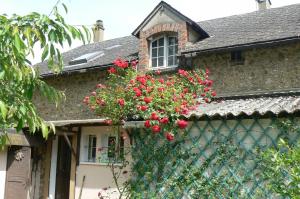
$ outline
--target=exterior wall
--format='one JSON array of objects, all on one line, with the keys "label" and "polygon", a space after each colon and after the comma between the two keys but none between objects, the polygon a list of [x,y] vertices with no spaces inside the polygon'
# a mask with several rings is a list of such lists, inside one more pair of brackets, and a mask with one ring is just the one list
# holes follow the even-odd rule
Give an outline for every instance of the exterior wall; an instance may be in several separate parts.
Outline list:
[{"label": "exterior wall", "polygon": [[139,64],[140,70],[145,70],[148,68],[149,62],[149,38],[158,34],[162,34],[166,32],[170,32],[177,33],[178,35],[178,45],[179,51],[183,48],[188,41],[188,30],[186,22],[182,22],[180,23],[171,23],[159,24],[155,25],[148,29],[140,32],[139,51]]},{"label": "exterior wall", "polygon": [[5,190],[6,176],[7,160],[7,147],[5,147],[3,151],[2,149],[0,152],[0,199],[4,199]]},{"label": "exterior wall", "polygon": [[[84,162],[80,161],[80,163],[77,167],[76,172],[76,179],[75,198],[79,198],[80,192],[82,192],[81,197],[82,199],[86,198],[91,199],[99,199],[97,194],[101,191],[105,194],[102,189],[104,188],[108,188],[107,193],[112,193],[109,198],[118,198],[118,193],[115,191],[117,190],[114,183],[110,168],[104,163],[94,163]],[[80,151],[80,160],[83,160],[82,156],[85,152],[84,151],[86,148],[82,138],[90,134],[96,134],[100,135],[103,133],[110,133],[114,130],[110,127],[82,127],[82,131]],[[119,182],[124,182],[130,174],[128,173],[121,177]],[[125,147],[130,145],[129,139],[125,139]],[[97,140],[97,147],[101,147],[101,140]],[[130,156],[127,156],[127,159],[130,160]],[[84,175],[85,176],[85,180],[83,184]]]},{"label": "exterior wall", "polygon": [[197,56],[193,61],[193,65],[199,67],[208,67],[211,72],[211,77],[215,82],[214,87],[217,91],[218,94],[224,94],[228,95],[233,94],[242,94],[247,92],[272,91],[296,88],[300,89],[300,42],[297,43],[289,44],[273,47],[247,50],[243,51],[245,57],[245,61],[244,65],[231,65],[230,60],[230,52],[205,54]]},{"label": "exterior wall", "polygon": [[90,94],[96,87],[96,84],[104,82],[107,72],[105,71],[96,70],[90,72],[67,75],[56,76],[45,78],[45,81],[57,89],[65,92],[66,97],[66,101],[62,103],[56,108],[54,104],[50,104],[47,99],[37,95],[34,97],[34,101],[37,107],[38,111],[44,119],[48,121],[65,120],[91,119],[95,119],[97,118],[82,102],[85,96]]}]

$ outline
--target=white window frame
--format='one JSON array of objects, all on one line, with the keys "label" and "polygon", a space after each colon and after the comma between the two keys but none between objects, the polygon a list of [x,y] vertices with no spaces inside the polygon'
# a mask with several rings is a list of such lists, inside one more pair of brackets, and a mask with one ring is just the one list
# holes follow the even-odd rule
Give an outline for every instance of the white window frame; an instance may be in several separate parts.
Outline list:
[{"label": "white window frame", "polygon": [[[116,133],[105,133],[101,132],[97,133],[93,132],[95,133],[83,133],[82,136],[84,136],[82,143],[82,147],[80,151],[82,152],[80,155],[80,164],[87,164],[102,165],[106,165],[112,162],[109,160],[111,160],[108,156],[108,140],[105,139],[111,137],[115,137],[116,139],[116,144],[120,143],[120,142],[122,138]],[[95,154],[96,152],[95,160],[89,159],[89,149],[90,151],[89,144],[89,136],[97,138],[96,139],[96,143]],[[119,160],[121,153],[121,150],[116,152],[115,157],[116,158],[117,158],[115,163],[117,163],[121,160]]]},{"label": "white window frame", "polygon": [[[169,54],[168,50],[169,44],[169,40],[168,42],[169,37],[176,37],[177,39],[177,50],[178,48],[178,36],[176,35],[168,34],[164,34],[157,37],[153,38],[150,40],[149,51],[150,53],[149,64],[152,70],[164,69],[169,68],[174,68],[178,66],[178,60],[177,60],[177,64],[173,65],[168,65],[168,60]],[[159,48],[159,44],[158,40],[162,38],[164,38],[164,62],[163,66],[159,66],[155,67],[152,66],[152,49],[153,42],[157,41],[157,49]],[[175,53],[175,58],[177,55],[178,51],[176,52]],[[177,58],[176,57],[175,59],[176,60]]]}]

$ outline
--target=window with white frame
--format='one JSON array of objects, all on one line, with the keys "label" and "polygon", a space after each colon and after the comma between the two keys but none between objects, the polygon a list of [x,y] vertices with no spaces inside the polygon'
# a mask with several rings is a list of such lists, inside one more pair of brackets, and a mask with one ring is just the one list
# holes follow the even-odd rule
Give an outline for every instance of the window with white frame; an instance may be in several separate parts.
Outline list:
[{"label": "window with white frame", "polygon": [[87,161],[90,162],[96,162],[96,158],[97,146],[97,139],[96,135],[89,135],[88,138],[88,157]]},{"label": "window with white frame", "polygon": [[173,67],[176,67],[178,63],[176,55],[177,55],[178,49],[178,41],[177,36],[171,35],[164,35],[153,39],[150,43],[150,59],[151,65],[153,69]]},{"label": "window with white frame", "polygon": [[81,162],[98,163],[104,163],[117,162],[121,161],[122,158],[124,158],[124,139],[117,134],[115,133],[102,133],[98,133],[88,134],[84,134],[82,137],[82,142],[83,146],[82,151],[80,158]]}]

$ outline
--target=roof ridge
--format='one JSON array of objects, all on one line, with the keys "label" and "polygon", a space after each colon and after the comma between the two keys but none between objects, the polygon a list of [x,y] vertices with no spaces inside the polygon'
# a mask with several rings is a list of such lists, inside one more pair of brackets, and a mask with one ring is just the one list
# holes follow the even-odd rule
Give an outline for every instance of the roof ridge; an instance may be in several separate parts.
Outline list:
[{"label": "roof ridge", "polygon": [[238,17],[251,14],[258,13],[266,13],[270,11],[278,10],[279,9],[283,9],[287,7],[291,7],[296,6],[294,5],[300,6],[300,3],[294,3],[296,4],[292,4],[278,7],[270,8],[266,10],[259,11],[257,10],[250,12],[245,13],[237,14],[221,17],[214,18],[200,21],[195,22],[199,24],[203,22],[207,22],[211,21],[224,19],[234,17]]}]

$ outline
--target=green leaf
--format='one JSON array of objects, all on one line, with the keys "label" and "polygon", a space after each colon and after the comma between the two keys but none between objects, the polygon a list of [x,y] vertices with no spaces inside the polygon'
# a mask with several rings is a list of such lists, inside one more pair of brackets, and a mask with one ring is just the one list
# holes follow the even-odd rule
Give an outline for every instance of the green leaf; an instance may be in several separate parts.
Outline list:
[{"label": "green leaf", "polygon": [[64,8],[66,13],[68,13],[68,11],[67,7],[63,2],[62,5]]},{"label": "green leaf", "polygon": [[47,126],[43,121],[41,124],[41,127],[43,138],[47,138],[48,136],[49,131]]},{"label": "green leaf", "polygon": [[45,45],[42,55],[41,59],[42,57],[42,61],[44,61],[48,55],[49,53],[49,47],[47,43],[46,46]]},{"label": "green leaf", "polygon": [[0,101],[0,109],[3,120],[4,119],[6,118],[8,110],[4,102]]},{"label": "green leaf", "polygon": [[21,40],[19,34],[15,34],[14,38],[14,42],[15,46],[18,51],[21,51]]}]

